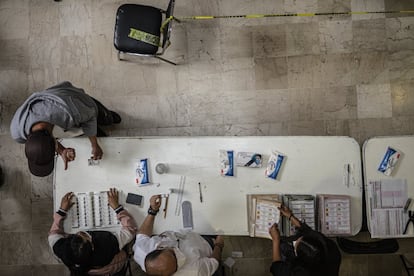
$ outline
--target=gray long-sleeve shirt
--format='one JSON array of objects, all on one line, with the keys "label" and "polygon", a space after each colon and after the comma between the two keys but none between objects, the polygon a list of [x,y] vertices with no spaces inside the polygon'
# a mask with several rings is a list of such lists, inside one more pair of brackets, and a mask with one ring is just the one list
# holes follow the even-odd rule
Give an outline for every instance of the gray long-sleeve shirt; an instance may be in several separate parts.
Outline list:
[{"label": "gray long-sleeve shirt", "polygon": [[93,99],[85,93],[83,89],[74,87],[71,83],[66,81],[49,88],[43,91],[34,93],[18,108],[12,120],[10,128],[12,138],[20,143],[25,143],[32,127],[34,123],[43,122],[47,122],[65,129],[81,128],[86,136],[96,136],[97,130],[97,119],[98,109]]}]

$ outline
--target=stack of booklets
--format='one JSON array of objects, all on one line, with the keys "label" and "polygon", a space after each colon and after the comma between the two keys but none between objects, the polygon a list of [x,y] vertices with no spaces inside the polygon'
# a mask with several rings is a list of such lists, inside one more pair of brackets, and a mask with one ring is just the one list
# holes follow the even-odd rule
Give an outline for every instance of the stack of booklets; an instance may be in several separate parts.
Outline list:
[{"label": "stack of booklets", "polygon": [[406,223],[408,219],[408,215],[404,207],[408,198],[408,188],[406,179],[383,179],[379,180],[370,180],[366,189],[368,197],[370,209],[370,229],[371,237],[376,238],[383,238],[399,236],[403,234]]},{"label": "stack of booklets", "polygon": [[280,212],[278,207],[280,207],[282,202],[280,196],[276,194],[269,194],[265,195],[257,194],[251,194],[247,196],[247,204],[249,236],[256,237],[271,238],[269,232],[269,228],[275,223],[279,224],[280,216]]},{"label": "stack of booklets", "polygon": [[327,236],[348,236],[352,234],[351,223],[351,197],[346,195],[334,195],[321,194],[317,195],[318,213],[319,224],[318,227],[319,231]]},{"label": "stack of booklets", "polygon": [[75,194],[76,198],[74,204],[70,210],[69,215],[71,218],[71,224],[72,228],[89,229],[96,228],[100,228],[111,227],[119,225],[119,222],[117,218],[116,214],[108,204],[108,199],[107,192],[103,191],[99,192],[79,193]]},{"label": "stack of booklets", "polygon": [[[283,204],[289,208],[295,216],[297,218],[301,221],[306,223],[310,227],[316,231],[315,208],[315,197],[312,195],[286,194],[288,195],[283,195]],[[294,227],[291,224],[288,218],[284,217],[283,222],[283,235],[288,236],[294,235],[295,231]]]}]

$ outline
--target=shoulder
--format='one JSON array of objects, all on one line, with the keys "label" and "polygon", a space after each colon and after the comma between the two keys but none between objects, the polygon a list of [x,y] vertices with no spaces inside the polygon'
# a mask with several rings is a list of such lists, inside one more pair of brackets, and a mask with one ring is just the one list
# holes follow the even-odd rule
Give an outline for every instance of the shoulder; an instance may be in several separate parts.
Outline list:
[{"label": "shoulder", "polygon": [[137,234],[136,237],[136,243],[139,242],[144,242],[151,239],[151,237],[145,234]]},{"label": "shoulder", "polygon": [[147,235],[143,234],[137,234],[136,237],[135,243],[133,247],[134,249],[134,251],[140,251],[145,253],[149,253],[156,249],[159,241],[160,240],[158,236],[153,236],[151,237]]},{"label": "shoulder", "polygon": [[57,257],[62,258],[70,245],[70,243],[69,238],[60,236],[57,240],[52,247],[53,251]]}]

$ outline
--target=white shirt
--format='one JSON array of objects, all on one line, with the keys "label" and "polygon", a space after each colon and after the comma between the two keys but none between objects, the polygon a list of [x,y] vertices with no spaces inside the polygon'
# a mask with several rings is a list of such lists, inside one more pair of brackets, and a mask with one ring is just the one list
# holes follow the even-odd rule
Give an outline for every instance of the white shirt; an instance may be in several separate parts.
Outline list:
[{"label": "white shirt", "polygon": [[158,235],[150,237],[143,234],[138,234],[133,248],[134,252],[134,259],[141,267],[145,272],[145,257],[151,252],[161,247],[173,247],[177,248],[185,255],[186,259],[184,265],[173,275],[178,276],[186,276],[184,275],[193,276],[210,276],[216,271],[219,265],[218,261],[212,257],[212,249],[205,239],[198,234],[193,232],[186,232],[184,229],[179,232],[168,231]]}]

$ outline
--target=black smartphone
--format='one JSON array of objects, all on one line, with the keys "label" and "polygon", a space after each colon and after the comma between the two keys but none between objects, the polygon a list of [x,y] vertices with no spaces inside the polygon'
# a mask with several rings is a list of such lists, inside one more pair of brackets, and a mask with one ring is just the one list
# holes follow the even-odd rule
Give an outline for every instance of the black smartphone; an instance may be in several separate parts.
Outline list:
[{"label": "black smartphone", "polygon": [[127,194],[126,203],[127,203],[136,205],[141,206],[142,201],[143,197],[143,196],[137,194],[129,193]]}]

